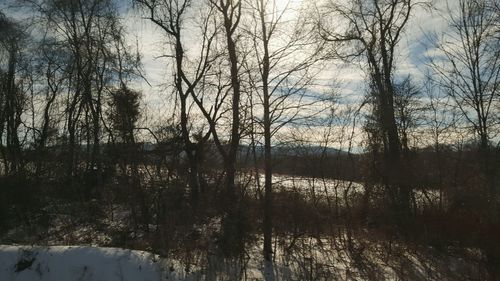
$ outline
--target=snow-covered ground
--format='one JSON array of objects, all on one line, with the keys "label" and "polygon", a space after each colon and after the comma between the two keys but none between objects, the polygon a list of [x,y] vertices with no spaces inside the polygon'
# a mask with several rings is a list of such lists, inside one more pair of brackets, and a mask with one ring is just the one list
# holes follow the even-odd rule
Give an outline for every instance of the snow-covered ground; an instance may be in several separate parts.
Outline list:
[{"label": "snow-covered ground", "polygon": [[159,263],[154,260],[151,254],[145,252],[111,248],[102,248],[70,246],[35,247],[25,246],[0,246],[0,280],[11,281],[99,281],[147,281],[166,280],[166,272],[162,272]]},{"label": "snow-covered ground", "polygon": [[305,237],[296,239],[292,248],[287,240],[287,246],[276,248],[276,260],[274,264],[267,264],[262,261],[260,244],[250,248],[243,260],[220,259],[212,255],[195,258],[188,264],[180,262],[173,256],[168,260],[159,258],[147,252],[113,248],[74,246],[0,246],[0,281],[162,281],[167,280],[178,281],[219,280],[223,281],[288,280],[437,280],[485,280],[486,274],[479,264],[480,253],[475,250],[467,250],[457,257],[441,253],[429,247],[412,248],[398,243],[391,244],[372,242],[354,242],[353,251],[347,251],[342,239],[319,239]]},{"label": "snow-covered ground", "polygon": [[[330,200],[330,202],[338,202],[341,206],[345,206],[345,197],[352,199],[357,196],[362,196],[365,191],[365,187],[363,183],[346,181],[344,180],[306,177],[278,174],[274,174],[272,178],[274,191],[294,191],[299,192],[308,198],[315,200]],[[438,207],[439,201],[439,190],[422,188],[413,190],[415,202],[419,208],[430,206]],[[263,188],[265,179],[263,174],[259,174],[260,183],[260,187]],[[247,174],[247,178],[242,177],[240,180],[244,182],[249,180]],[[372,190],[372,193],[381,191]]]},{"label": "snow-covered ground", "polygon": [[[269,280],[461,280],[482,280],[484,275],[477,260],[481,253],[460,253],[455,257],[435,251],[430,248],[420,248],[410,253],[405,245],[398,246],[393,244],[365,241],[349,251],[345,244],[346,238],[332,237],[328,239],[318,239],[306,236],[279,238],[284,240],[276,249],[276,263],[270,266],[263,263],[261,255],[261,241],[249,246],[244,260],[224,260],[212,253],[190,253],[186,256],[176,256],[180,253],[171,254],[168,259],[162,259],[148,252],[114,248],[75,246],[0,246],[0,281],[72,281],[173,280],[191,281],[204,280],[264,280],[264,275]],[[273,175],[273,184],[276,191],[298,191],[308,198],[316,200],[338,200],[339,204],[363,194],[365,187],[359,183],[336,180]],[[59,226],[48,232],[48,238],[41,242],[45,244],[76,244],[109,245],[110,237],[91,226],[80,226],[74,233],[61,227],[70,224],[71,217],[60,217],[57,222]],[[439,196],[438,191],[432,190],[427,191],[417,190],[414,196],[418,205],[437,204]],[[106,223],[117,232],[121,231],[120,225],[126,220],[128,210],[118,207],[112,210],[111,222]],[[261,174],[261,188],[264,182]],[[249,186],[257,191],[257,186]]]},{"label": "snow-covered ground", "polygon": [[164,259],[147,252],[116,248],[77,246],[16,246],[0,245],[0,281],[161,281],[167,280],[178,281],[219,280],[263,280],[267,268],[247,268],[247,278],[243,278],[241,270],[243,265],[238,262],[226,262],[222,260],[218,260],[208,268],[194,265],[189,269],[175,260],[168,261]]}]

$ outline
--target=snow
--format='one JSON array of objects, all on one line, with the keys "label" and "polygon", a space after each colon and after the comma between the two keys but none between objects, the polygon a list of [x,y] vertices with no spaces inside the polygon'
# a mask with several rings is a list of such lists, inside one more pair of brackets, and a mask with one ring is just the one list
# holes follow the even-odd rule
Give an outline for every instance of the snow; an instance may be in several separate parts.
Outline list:
[{"label": "snow", "polygon": [[374,241],[353,240],[354,250],[349,251],[344,244],[345,239],[304,237],[295,239],[294,247],[290,247],[288,238],[277,243],[275,263],[267,263],[262,260],[262,240],[250,247],[244,259],[226,259],[210,255],[204,257],[195,255],[195,259],[186,264],[172,256],[168,261],[147,252],[114,248],[108,248],[77,246],[0,246],[0,281],[158,281],[162,280],[181,281],[216,280],[385,280],[485,280],[486,273],[477,264],[480,253],[473,250],[463,253],[459,256],[445,255],[429,247],[409,247],[405,244],[391,243],[388,250],[387,244]]},{"label": "snow", "polygon": [[55,280],[80,281],[146,281],[165,280],[166,277],[159,264],[150,253],[139,251],[111,248],[103,248],[76,246],[53,246],[49,247],[13,246],[0,246],[0,280],[25,281],[51,281]]}]

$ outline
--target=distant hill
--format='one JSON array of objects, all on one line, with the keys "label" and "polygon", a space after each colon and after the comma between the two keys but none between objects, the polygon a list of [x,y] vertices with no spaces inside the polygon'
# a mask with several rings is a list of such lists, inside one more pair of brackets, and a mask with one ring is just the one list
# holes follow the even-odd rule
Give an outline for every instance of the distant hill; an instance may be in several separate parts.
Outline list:
[{"label": "distant hill", "polygon": [[[341,150],[331,147],[326,147],[314,145],[308,146],[286,146],[276,145],[278,146],[273,146],[272,151],[273,157],[279,157],[302,156],[319,156],[323,155],[327,157],[348,155],[346,151]],[[244,145],[242,145],[240,149],[240,154],[244,155],[249,151],[251,151],[251,147]],[[264,146],[255,146],[256,152],[259,156],[263,155],[264,151]]]}]

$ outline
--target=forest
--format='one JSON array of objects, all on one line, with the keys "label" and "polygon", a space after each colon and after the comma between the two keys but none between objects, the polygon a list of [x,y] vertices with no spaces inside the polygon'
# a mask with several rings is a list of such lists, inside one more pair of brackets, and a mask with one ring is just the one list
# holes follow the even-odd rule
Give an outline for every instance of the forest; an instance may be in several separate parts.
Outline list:
[{"label": "forest", "polygon": [[[0,280],[493,280],[500,280],[500,0],[13,0],[0,0]],[[120,269],[110,266],[109,259],[117,263]]]}]

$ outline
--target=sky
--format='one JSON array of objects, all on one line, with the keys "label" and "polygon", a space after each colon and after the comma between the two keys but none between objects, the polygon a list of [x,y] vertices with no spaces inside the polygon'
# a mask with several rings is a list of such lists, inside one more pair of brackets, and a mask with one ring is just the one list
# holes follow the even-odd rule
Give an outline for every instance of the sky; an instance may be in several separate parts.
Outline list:
[{"label": "sky", "polygon": [[[129,11],[126,22],[130,35],[131,43],[139,42],[139,48],[142,55],[144,73],[149,83],[140,83],[141,90],[145,93],[145,100],[152,112],[156,114],[168,114],[170,107],[166,105],[172,93],[162,88],[164,82],[173,80],[168,72],[169,67],[168,60],[160,56],[170,51],[161,30],[142,18],[136,11]],[[447,9],[447,5],[456,3],[458,1],[433,0],[434,9],[419,7],[415,9],[399,45],[396,66],[396,79],[411,75],[417,81],[424,78],[426,60],[426,56],[435,50],[428,38],[430,34],[440,34],[447,29],[447,22],[439,13]],[[363,69],[364,63],[357,63],[347,64],[337,60],[328,61],[318,78],[318,83],[327,86],[336,85],[338,91],[344,98],[344,102],[357,102],[363,98],[365,91],[366,83]],[[307,4],[307,0],[293,0],[291,4],[294,10],[302,4]],[[278,7],[284,7],[284,0],[278,0]],[[319,132],[312,135],[318,136],[323,134]],[[355,129],[361,135],[359,126]],[[188,42],[193,38],[187,38]]]},{"label": "sky", "polygon": [[[172,83],[171,60],[163,55],[171,53],[171,49],[162,31],[148,20],[143,18],[139,11],[130,7],[130,1],[117,1],[119,10],[128,34],[127,41],[131,49],[138,49],[142,58],[142,66],[143,74],[147,81],[140,79],[136,80],[134,87],[143,93],[145,106],[148,110],[149,119],[159,118],[165,120],[172,116],[172,90],[167,87]],[[428,54],[432,54],[435,50],[428,38],[432,34],[441,34],[448,28],[445,20],[439,13],[447,9],[447,5],[454,5],[459,1],[451,0],[431,0],[434,5],[434,9],[425,9],[419,6],[415,9],[398,47],[398,54],[396,64],[396,79],[410,75],[416,80],[423,79],[425,71],[426,58]],[[329,87],[333,84],[344,99],[343,102],[347,104],[361,100],[365,92],[366,83],[363,69],[364,63],[344,63],[338,60],[332,60],[325,63],[323,70],[318,75],[318,84]],[[287,15],[287,20],[292,20],[296,15],[296,11],[302,5],[310,4],[312,0],[292,0],[290,7],[292,12]],[[198,42],[195,33],[186,35],[185,42],[186,48],[195,48]],[[278,0],[277,4],[279,9],[284,9],[286,0]],[[0,9],[5,9],[8,0],[0,0]],[[11,12],[14,17],[21,16],[16,12]]]},{"label": "sky", "polygon": [[[119,0],[117,3],[122,14],[123,22],[127,29],[128,35],[127,40],[131,48],[138,48],[142,56],[143,72],[149,83],[141,81],[136,85],[146,92],[147,103],[156,104],[162,99],[162,85],[171,78],[169,72],[169,60],[162,56],[171,52],[170,48],[162,31],[148,20],[143,18],[140,12],[132,8],[128,0]],[[447,5],[456,5],[457,0],[427,0],[432,2],[434,9],[430,10],[419,7],[414,10],[398,48],[397,75],[403,77],[409,74],[418,79],[424,76],[426,55],[434,50],[426,37],[433,33],[439,34],[447,29],[446,21],[438,12],[447,10]],[[343,92],[351,94],[360,94],[363,90],[365,83],[361,64],[345,64],[339,61],[331,60],[326,66],[320,78],[327,84],[329,79],[335,79],[342,82]],[[19,12],[7,8],[13,0],[0,0],[0,8],[15,17],[20,17]],[[290,0],[288,7],[293,11],[302,6],[313,0]],[[277,0],[277,5],[280,10],[286,7],[288,0]],[[192,38],[187,34],[186,44],[189,48],[190,41],[196,44],[196,38]],[[293,18],[296,13],[292,13],[287,18]]]},{"label": "sky", "polygon": [[[426,38],[427,34],[435,33],[439,34],[447,28],[447,24],[437,11],[446,9],[446,0],[434,0],[436,10],[432,11],[421,8],[416,8],[398,48],[397,76],[404,77],[409,74],[418,79],[423,78],[425,70],[425,60],[427,52],[431,52],[433,48]],[[160,57],[170,51],[162,32],[147,20],[143,18],[131,9],[125,16],[125,20],[129,33],[129,41],[132,46],[138,43],[142,58],[144,73],[151,86],[146,83],[141,83],[142,89],[148,93],[148,97],[152,104],[156,104],[162,97],[157,97],[161,84],[170,79],[167,75],[168,65],[167,59]],[[321,76],[322,83],[328,83],[329,79],[335,79],[342,82],[342,90],[347,94],[362,94],[365,82],[361,64],[345,64],[339,61],[330,61]],[[279,0],[278,5],[283,7],[285,0]],[[302,1],[294,0],[295,4]]]}]

